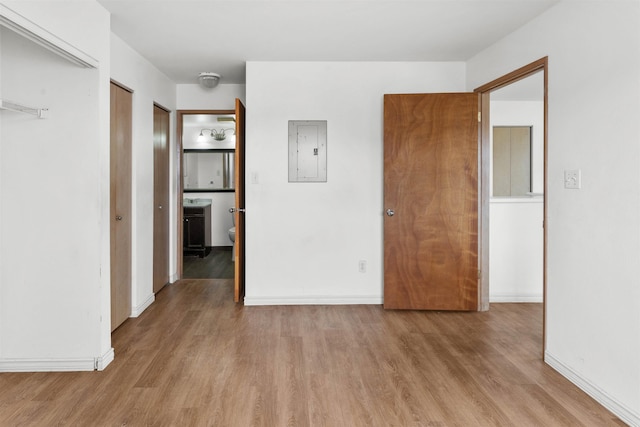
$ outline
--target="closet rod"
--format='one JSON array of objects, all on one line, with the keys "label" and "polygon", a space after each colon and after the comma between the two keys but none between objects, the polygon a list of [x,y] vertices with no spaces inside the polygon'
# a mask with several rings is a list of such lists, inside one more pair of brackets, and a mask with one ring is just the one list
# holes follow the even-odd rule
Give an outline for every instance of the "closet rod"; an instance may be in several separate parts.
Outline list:
[{"label": "closet rod", "polygon": [[0,99],[0,110],[7,110],[29,114],[37,116],[39,118],[46,118],[49,109],[40,109],[29,107],[24,106],[10,101]]}]

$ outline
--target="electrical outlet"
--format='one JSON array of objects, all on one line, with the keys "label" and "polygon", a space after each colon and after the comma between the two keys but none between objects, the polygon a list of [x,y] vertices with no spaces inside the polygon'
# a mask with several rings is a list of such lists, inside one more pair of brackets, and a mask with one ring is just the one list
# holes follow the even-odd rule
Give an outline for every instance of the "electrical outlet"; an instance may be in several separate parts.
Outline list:
[{"label": "electrical outlet", "polygon": [[358,264],[358,269],[360,273],[365,273],[366,271],[367,264],[366,260],[360,260]]},{"label": "electrical outlet", "polygon": [[578,170],[564,170],[564,189],[581,189],[581,172],[578,168]]}]

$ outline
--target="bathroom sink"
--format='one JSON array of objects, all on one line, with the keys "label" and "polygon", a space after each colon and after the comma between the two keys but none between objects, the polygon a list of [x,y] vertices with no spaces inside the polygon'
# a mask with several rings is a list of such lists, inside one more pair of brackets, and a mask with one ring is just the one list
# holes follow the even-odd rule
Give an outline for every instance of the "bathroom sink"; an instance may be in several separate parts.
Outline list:
[{"label": "bathroom sink", "polygon": [[202,207],[211,205],[212,201],[211,199],[203,199],[199,198],[191,199],[186,198],[184,199],[183,200],[183,206],[186,207]]}]

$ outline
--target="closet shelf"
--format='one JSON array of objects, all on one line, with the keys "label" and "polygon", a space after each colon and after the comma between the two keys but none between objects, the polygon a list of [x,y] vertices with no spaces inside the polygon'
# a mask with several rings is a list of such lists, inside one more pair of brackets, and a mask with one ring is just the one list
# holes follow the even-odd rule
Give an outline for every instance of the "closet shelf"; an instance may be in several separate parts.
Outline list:
[{"label": "closet shelf", "polygon": [[6,110],[34,115],[41,119],[46,118],[49,109],[41,108],[41,109],[29,107],[6,100],[0,99],[0,110]]}]

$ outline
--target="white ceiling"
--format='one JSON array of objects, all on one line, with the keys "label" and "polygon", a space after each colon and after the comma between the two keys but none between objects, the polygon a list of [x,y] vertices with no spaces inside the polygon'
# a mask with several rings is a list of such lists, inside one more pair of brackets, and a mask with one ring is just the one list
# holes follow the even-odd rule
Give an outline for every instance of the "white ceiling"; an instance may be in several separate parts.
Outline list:
[{"label": "white ceiling", "polygon": [[245,61],[465,61],[549,8],[560,0],[257,0],[97,0],[112,14],[111,23],[112,31],[176,83],[197,83],[197,75],[204,70],[222,74],[221,84],[245,84]]}]

